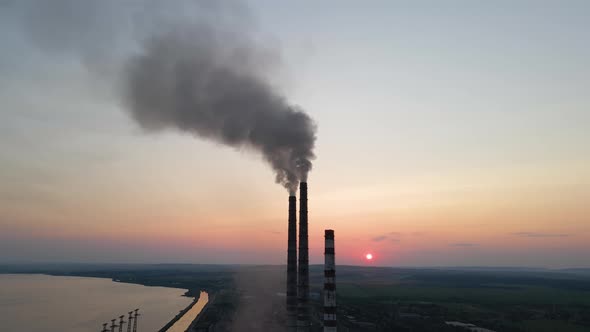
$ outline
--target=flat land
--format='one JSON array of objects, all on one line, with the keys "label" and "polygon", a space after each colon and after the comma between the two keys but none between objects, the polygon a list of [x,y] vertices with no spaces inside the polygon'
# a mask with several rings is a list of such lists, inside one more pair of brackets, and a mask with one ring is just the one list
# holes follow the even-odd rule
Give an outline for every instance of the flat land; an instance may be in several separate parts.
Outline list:
[{"label": "flat land", "polygon": [[[338,277],[337,291],[339,310],[339,324],[350,330],[367,331],[461,331],[461,328],[445,326],[445,321],[458,321],[497,331],[510,332],[539,331],[558,331],[567,332],[590,331],[590,278],[584,273],[570,273],[563,271],[505,269],[501,270],[455,269],[369,269],[364,271],[356,267],[342,267],[344,277]],[[354,276],[363,274],[364,278]]]},{"label": "flat land", "polygon": [[[466,331],[462,328],[446,325],[446,321],[457,321],[500,332],[573,332],[590,331],[590,269],[564,270],[495,268],[401,268],[337,266],[337,310],[339,331]],[[38,266],[0,266],[0,273],[39,273],[113,278],[116,281],[187,289],[187,295],[195,295],[203,289],[214,298],[199,321],[199,328],[205,329],[214,324],[216,331],[280,331],[284,323],[284,292],[286,273],[286,266],[188,265],[99,265],[64,264]],[[313,331],[321,331],[323,275],[323,266],[315,265],[310,268]]]}]

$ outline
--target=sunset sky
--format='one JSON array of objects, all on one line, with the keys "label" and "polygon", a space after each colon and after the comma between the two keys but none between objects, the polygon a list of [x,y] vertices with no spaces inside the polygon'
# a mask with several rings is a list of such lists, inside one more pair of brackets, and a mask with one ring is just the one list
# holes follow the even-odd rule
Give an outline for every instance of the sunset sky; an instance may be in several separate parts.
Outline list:
[{"label": "sunset sky", "polygon": [[[318,124],[316,159],[309,177],[310,263],[323,263],[323,229],[335,229],[337,263],[389,266],[504,266],[590,267],[590,42],[590,2],[586,1],[364,1],[252,1],[247,2],[256,27],[270,47],[280,49],[282,63],[273,83],[290,102],[303,108]],[[24,0],[20,6],[0,3],[0,262],[286,263],[288,192],[274,182],[274,173],[258,154],[246,149],[238,150],[171,130],[145,134],[124,110],[105,74],[92,72],[86,61],[114,59],[134,47],[115,23],[120,19],[107,11],[77,12],[68,29],[38,32],[27,28],[28,21],[69,14],[51,11],[30,15]],[[81,58],[67,43],[80,36],[91,39],[92,56]],[[61,44],[44,45],[43,33],[74,35]],[[374,254],[371,263],[364,260],[367,253]]]}]

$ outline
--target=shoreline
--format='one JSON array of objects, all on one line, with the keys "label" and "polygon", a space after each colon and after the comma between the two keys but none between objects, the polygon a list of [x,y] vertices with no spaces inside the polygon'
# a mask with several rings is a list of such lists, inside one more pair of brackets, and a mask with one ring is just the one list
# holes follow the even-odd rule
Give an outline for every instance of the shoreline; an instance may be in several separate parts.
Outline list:
[{"label": "shoreline", "polygon": [[149,284],[141,282],[129,280],[123,280],[117,279],[113,277],[107,276],[100,276],[77,274],[67,274],[48,272],[0,272],[0,275],[41,275],[55,277],[62,277],[83,278],[104,279],[108,279],[115,283],[138,285],[146,287],[156,287],[185,290],[185,292],[180,296],[184,297],[195,298],[198,300],[198,296],[192,295],[191,290],[184,287],[180,287],[167,285]]},{"label": "shoreline", "polygon": [[42,275],[56,277],[65,277],[84,278],[107,279],[111,280],[112,282],[145,286],[146,287],[160,287],[165,288],[180,289],[185,291],[181,296],[185,297],[194,298],[198,298],[199,295],[193,295],[193,290],[183,286],[184,285],[174,285],[154,283],[130,279],[128,280],[117,278],[111,275],[99,275],[91,273],[82,273],[70,272],[66,273],[62,272],[42,271],[19,271],[15,272],[9,271],[8,272],[0,271],[0,275]]},{"label": "shoreline", "polygon": [[[148,287],[135,283],[114,282],[111,278],[61,275],[46,273],[0,273],[3,302],[0,306],[0,320],[7,322],[1,331],[24,331],[41,330],[54,331],[61,330],[75,332],[101,330],[100,325],[121,314],[126,314],[130,309],[137,308],[141,310],[140,326],[144,329],[154,332],[159,330],[181,311],[194,302],[194,298],[185,297],[186,289],[163,287]],[[28,312],[32,318],[24,321],[12,320],[23,312]],[[186,317],[194,317],[204,302],[202,299],[200,304]]]},{"label": "shoreline", "polygon": [[209,305],[213,302],[215,298],[215,294],[211,294],[207,293],[209,294],[209,299],[208,301],[203,307],[199,313],[193,320],[189,326],[187,330],[189,332],[194,328],[196,324],[198,324],[200,319],[207,309]]},{"label": "shoreline", "polygon": [[79,274],[47,272],[31,272],[28,271],[24,272],[0,272],[0,275],[16,276],[25,275],[42,275],[52,277],[68,277],[79,278],[102,279],[106,279],[116,283],[138,285],[146,287],[168,288],[175,289],[181,289],[185,291],[181,296],[184,297],[191,297],[194,299],[185,308],[180,311],[167,323],[156,332],[166,332],[187,313],[193,308],[196,303],[198,303],[201,297],[201,292],[206,292],[209,296],[209,300],[191,322],[189,329],[193,327],[211,302],[212,296],[212,292],[204,289],[199,290],[198,294],[194,295],[191,293],[194,291],[186,288],[170,286],[157,285],[144,283],[133,280],[121,280],[117,278],[109,276],[102,276]]},{"label": "shoreline", "polygon": [[[189,311],[191,310],[201,297],[201,296],[200,292],[199,295],[195,297],[194,298],[192,302],[184,309],[182,310],[165,325],[160,329],[159,328],[158,332],[165,332],[171,327],[179,320]],[[199,313],[195,319],[198,318],[201,313]],[[201,311],[201,312],[205,309],[206,305],[205,306]]]},{"label": "shoreline", "polygon": [[[179,332],[183,332],[190,331],[198,322],[200,318],[206,310],[213,298],[213,295],[209,295],[208,291],[202,290],[200,292],[199,298],[195,298],[193,302],[178,314],[167,324],[157,332],[166,332],[171,330]],[[197,314],[193,317],[187,317],[184,319],[186,315],[195,313],[190,313],[194,308],[195,304],[201,303],[201,300],[206,301],[202,306]],[[202,300],[201,296],[204,292],[205,297]],[[180,327],[176,325],[181,323]],[[184,320],[181,322],[179,321]]]}]

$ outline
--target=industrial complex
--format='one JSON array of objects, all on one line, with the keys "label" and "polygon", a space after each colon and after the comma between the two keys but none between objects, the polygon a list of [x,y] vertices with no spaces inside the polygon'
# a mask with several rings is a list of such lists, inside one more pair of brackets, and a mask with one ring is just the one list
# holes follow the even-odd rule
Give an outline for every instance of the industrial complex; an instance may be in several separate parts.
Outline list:
[{"label": "industrial complex", "polygon": [[[286,301],[287,313],[287,330],[291,332],[307,332],[311,330],[311,315],[309,301],[310,292],[309,285],[309,259],[308,236],[308,189],[307,182],[301,182],[299,188],[300,192],[299,203],[299,244],[297,253],[296,246],[297,233],[296,220],[296,198],[293,194],[289,198],[288,237],[287,262],[287,297]],[[325,332],[336,332],[336,327],[335,264],[334,230],[325,230],[325,239],[324,304],[324,317],[323,322]]]}]

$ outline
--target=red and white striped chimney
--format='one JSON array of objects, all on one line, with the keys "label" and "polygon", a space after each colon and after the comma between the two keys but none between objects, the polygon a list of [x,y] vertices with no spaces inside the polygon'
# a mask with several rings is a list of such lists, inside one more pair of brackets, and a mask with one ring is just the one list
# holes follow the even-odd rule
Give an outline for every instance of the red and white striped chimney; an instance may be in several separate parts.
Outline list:
[{"label": "red and white striped chimney", "polygon": [[334,230],[325,230],[325,266],[324,275],[325,279],[324,282],[324,332],[337,332],[336,307],[335,280],[335,247]]}]

